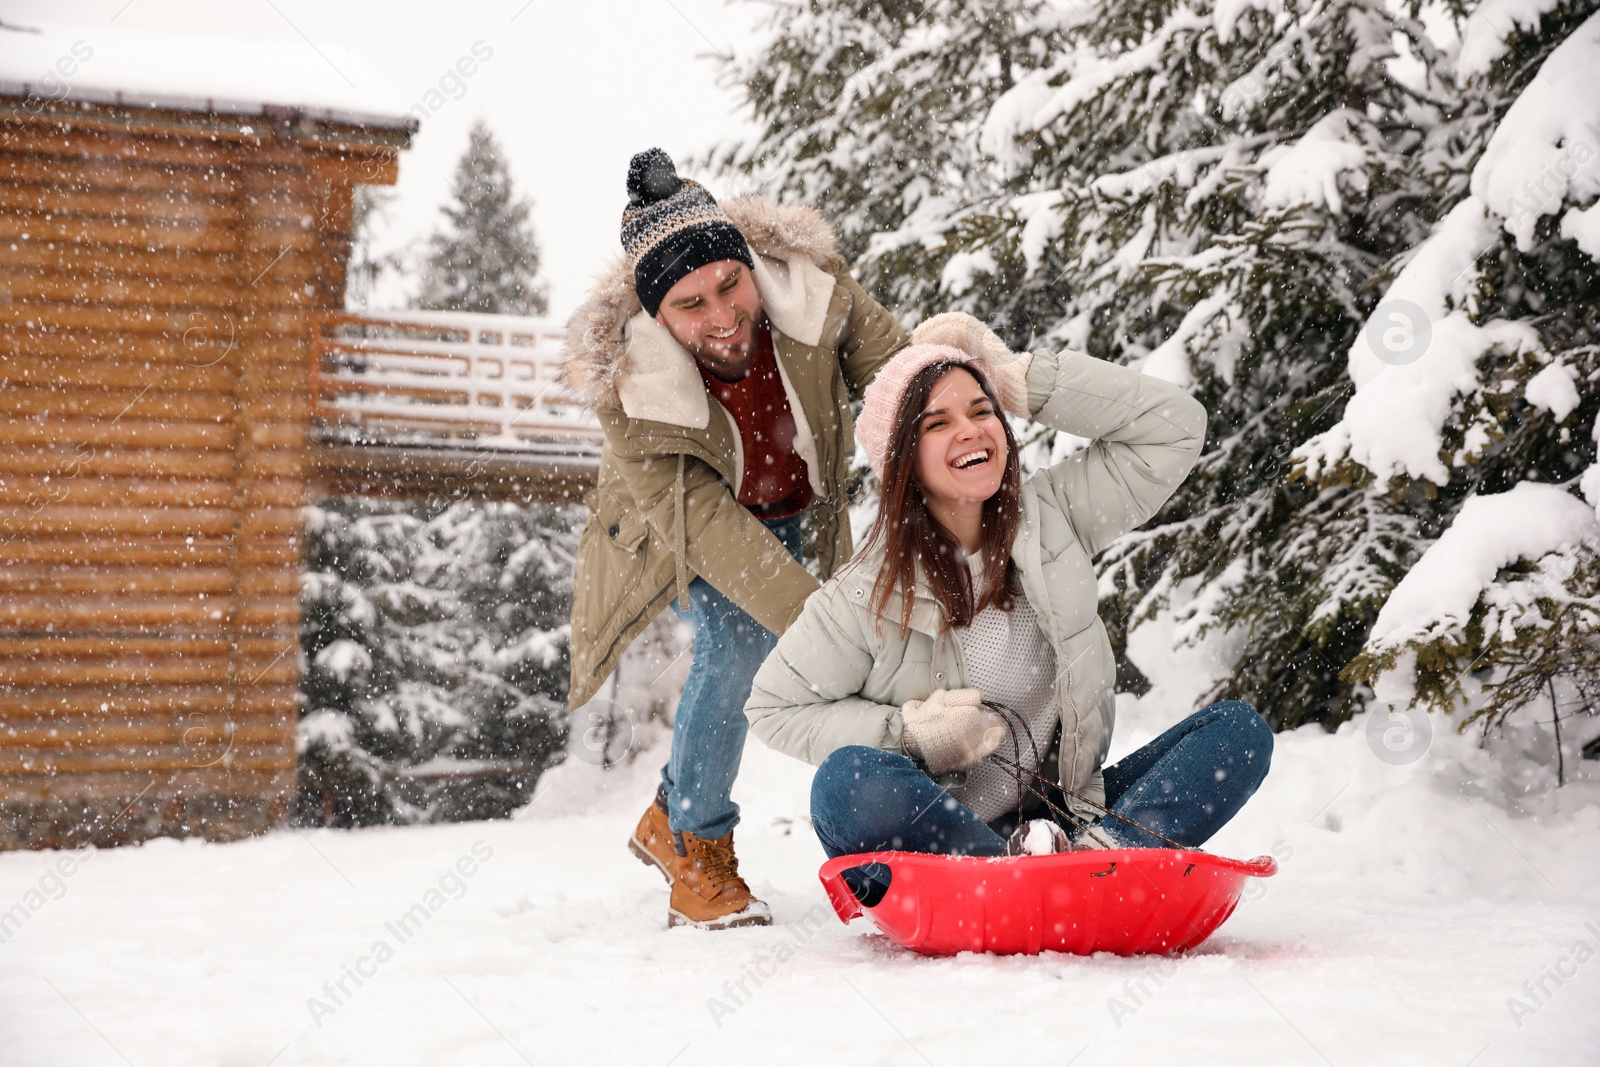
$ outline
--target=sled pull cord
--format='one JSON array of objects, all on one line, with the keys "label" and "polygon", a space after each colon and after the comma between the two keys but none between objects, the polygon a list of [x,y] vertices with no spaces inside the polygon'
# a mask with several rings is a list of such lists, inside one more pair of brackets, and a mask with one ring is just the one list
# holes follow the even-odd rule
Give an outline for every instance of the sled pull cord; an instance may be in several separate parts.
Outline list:
[{"label": "sled pull cord", "polygon": [[[1026,718],[1009,706],[997,701],[983,700],[983,706],[1001,716],[1011,734],[1016,762],[1007,761],[997,753],[990,756],[990,761],[1008,765],[1014,779],[1024,792],[1041,802],[1058,822],[1063,820],[1084,833],[1092,834],[1089,824],[1072,813],[1057,806],[1048,794],[1049,781],[1035,770],[1030,773],[1021,761],[1022,751],[1017,727],[1020,725],[1028,740],[1035,768],[1041,767],[1044,759]],[[1017,820],[1021,823],[1024,804],[1023,797],[1019,794],[1017,805]],[[1035,783],[1035,778],[1045,786],[1041,790]]]},{"label": "sled pull cord", "polygon": [[[1065,795],[1079,800],[1105,817],[1110,816],[1160,840],[1172,848],[1187,851],[1204,851],[1174,841],[1166,836],[1057,783],[1049,782],[1037,768],[1030,769],[1019,760],[1009,759],[997,752],[987,758],[1011,772],[1020,786],[1043,803],[1053,816],[1064,819],[1084,833],[1093,834],[1093,827],[1070,812],[1056,805],[1048,796],[1048,787],[1053,785]],[[1024,718],[1012,708],[994,701],[983,701],[984,705],[1000,714],[1012,731],[1014,748],[1020,749],[1012,719],[1021,722],[1026,732],[1037,763],[1042,762],[1037,745]]]},{"label": "sled pull cord", "polygon": [[[1018,782],[1044,802],[1052,813],[1065,818],[1087,832],[1092,832],[1093,828],[1068,812],[1059,808],[1045,796],[1031,783],[1023,781],[1022,774],[1028,774],[1037,779],[1041,778],[1037,771],[1029,771],[1026,767],[998,754],[987,757],[1010,770],[1018,777]],[[1159,839],[1172,848],[1187,851],[1204,851],[1196,847],[1184,845],[1173,840],[1147,826],[1102,806],[1080,794],[1054,783],[1046,783],[1055,785],[1063,794],[1077,799],[1106,816],[1115,818]]]},{"label": "sled pull cord", "polygon": [[[1087,834],[1094,833],[1090,825],[1069,811],[1059,807],[1051,800],[1046,791],[1040,789],[1029,778],[1024,778],[1021,772],[1026,769],[1002,757],[991,756],[990,759],[1010,769],[1021,787],[1042,803],[1058,821],[1063,820],[1075,827],[1082,833]],[[1019,813],[1022,803],[1019,798]]]},{"label": "sled pull cord", "polygon": [[[1035,767],[1042,766],[1043,760],[1037,742],[1025,717],[1009,706],[996,701],[984,700],[982,705],[1000,716],[1011,734],[1015,759],[1019,764],[1023,762],[1023,753],[1018,728],[1020,726],[1028,741]],[[1017,800],[1017,821],[1021,824],[1024,805],[1023,795],[1019,793]],[[1026,784],[1013,773],[1019,784],[1026,789]],[[1049,806],[1048,798],[1040,798]]]}]

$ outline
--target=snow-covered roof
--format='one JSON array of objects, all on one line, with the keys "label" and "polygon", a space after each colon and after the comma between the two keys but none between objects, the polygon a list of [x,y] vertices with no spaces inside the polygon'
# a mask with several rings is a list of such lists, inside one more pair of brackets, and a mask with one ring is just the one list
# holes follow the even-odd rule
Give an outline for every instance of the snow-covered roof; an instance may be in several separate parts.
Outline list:
[{"label": "snow-covered roof", "polygon": [[61,23],[17,22],[0,22],[0,95],[24,95],[46,100],[248,115],[260,114],[269,108],[295,108],[314,118],[362,125],[415,128],[400,90],[361,53],[349,47],[305,41],[228,38]]}]

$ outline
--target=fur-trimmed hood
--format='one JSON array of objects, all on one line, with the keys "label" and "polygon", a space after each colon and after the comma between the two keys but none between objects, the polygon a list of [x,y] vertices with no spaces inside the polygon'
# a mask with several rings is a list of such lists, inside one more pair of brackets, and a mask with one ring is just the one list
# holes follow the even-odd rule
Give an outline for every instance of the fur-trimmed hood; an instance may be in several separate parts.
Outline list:
[{"label": "fur-trimmed hood", "polygon": [[[675,379],[694,367],[691,358],[644,311],[634,288],[633,271],[626,257],[618,256],[597,277],[588,299],[568,321],[563,364],[563,380],[589,407],[630,408],[623,384],[628,377]],[[834,231],[818,211],[808,207],[777,205],[753,195],[720,202],[724,212],[745,237],[757,259],[756,280],[767,314],[777,329],[812,345],[818,338],[805,336],[819,330],[832,290],[832,274],[845,268]],[[676,381],[652,382],[652,392],[680,384]]]}]

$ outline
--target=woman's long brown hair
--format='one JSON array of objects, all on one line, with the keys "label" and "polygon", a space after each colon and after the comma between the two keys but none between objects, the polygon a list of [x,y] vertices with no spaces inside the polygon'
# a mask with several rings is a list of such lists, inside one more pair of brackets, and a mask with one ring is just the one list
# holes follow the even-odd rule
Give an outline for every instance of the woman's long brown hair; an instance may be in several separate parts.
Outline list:
[{"label": "woman's long brown hair", "polygon": [[[881,620],[886,614],[889,599],[898,588],[902,598],[901,631],[908,629],[914,604],[916,568],[920,561],[949,627],[966,627],[978,612],[992,605],[1010,611],[1021,589],[1010,556],[1020,521],[1020,470],[1016,440],[1002,413],[993,388],[980,371],[966,364],[945,362],[931,365],[914,376],[902,396],[885,461],[880,507],[863,552],[883,541],[886,561],[875,582],[871,600],[874,612]],[[981,521],[985,595],[977,599],[961,545],[928,511],[922,490],[915,477],[918,440],[921,434],[922,418],[934,386],[945,373],[957,367],[970,373],[993,405],[1007,441],[1006,464],[998,491],[984,502]]]}]

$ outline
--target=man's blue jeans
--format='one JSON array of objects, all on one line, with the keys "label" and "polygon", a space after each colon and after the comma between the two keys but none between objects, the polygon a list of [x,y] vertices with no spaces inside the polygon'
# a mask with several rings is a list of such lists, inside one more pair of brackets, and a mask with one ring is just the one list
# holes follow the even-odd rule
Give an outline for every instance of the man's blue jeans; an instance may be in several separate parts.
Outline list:
[{"label": "man's blue jeans", "polygon": [[[735,827],[740,812],[729,796],[741,762],[748,724],[744,709],[755,673],[776,644],[776,637],[703,579],[696,577],[689,586],[691,608],[685,613],[674,600],[674,610],[693,627],[693,659],[675,715],[670,759],[662,771],[670,828],[705,838],[719,838]],[[801,515],[763,522],[798,561],[801,555]]]},{"label": "man's blue jeans", "polygon": [[[1119,815],[1188,847],[1200,846],[1228,822],[1258,788],[1270,765],[1274,736],[1263,718],[1246,703],[1225,700],[1198,711],[1124,759],[1104,769],[1107,808],[1115,814],[1105,816],[1098,826],[1119,845],[1134,847],[1168,847],[1162,840],[1115,817]],[[831,753],[818,768],[811,793],[811,821],[829,857],[877,851],[905,851],[977,856],[1002,856],[1006,841],[902,754],[853,745]]]}]

